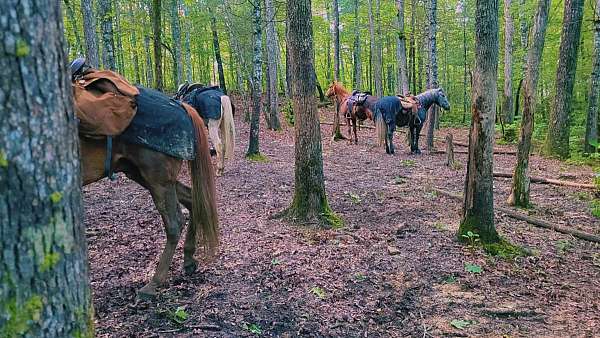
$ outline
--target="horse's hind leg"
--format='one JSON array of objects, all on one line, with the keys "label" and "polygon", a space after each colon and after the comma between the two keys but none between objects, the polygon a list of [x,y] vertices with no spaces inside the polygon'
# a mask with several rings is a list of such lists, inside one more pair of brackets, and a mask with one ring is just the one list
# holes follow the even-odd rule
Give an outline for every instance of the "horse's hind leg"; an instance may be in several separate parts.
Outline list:
[{"label": "horse's hind leg", "polygon": [[412,148],[411,151],[412,151],[416,154],[421,154],[418,143],[419,141],[420,134],[423,124],[420,124],[415,126],[414,137],[414,151]]},{"label": "horse's hind leg", "polygon": [[352,118],[352,125],[353,129],[354,137],[355,144],[358,144],[357,131],[357,121],[355,117],[353,120]]},{"label": "horse's hind leg", "polygon": [[388,125],[386,139],[386,143],[388,144],[389,150],[388,154],[394,154],[395,152],[393,141],[393,137],[395,129],[394,126],[392,126]]},{"label": "horse's hind leg", "polygon": [[175,184],[169,182],[168,184],[150,185],[149,189],[157,209],[161,215],[163,221],[167,239],[165,246],[159,260],[159,262],[152,280],[139,291],[140,296],[155,296],[157,287],[165,284],[167,278],[170,265],[177,245],[180,238],[181,227],[183,223],[183,216],[179,207]]},{"label": "horse's hind leg", "polygon": [[190,221],[187,229],[184,247],[184,270],[186,274],[192,274],[197,270],[198,263],[194,256],[197,246],[197,230],[195,226],[193,226],[192,211],[192,201],[191,188],[190,188],[179,182],[177,182],[176,189],[179,202],[185,206],[190,212]]},{"label": "horse's hind leg", "polygon": [[217,167],[216,176],[222,176],[224,169],[224,163],[225,159],[224,154],[224,150],[219,134],[219,125],[221,121],[220,119],[218,120],[209,119],[208,125],[209,131],[209,136],[215,147],[217,152]]}]

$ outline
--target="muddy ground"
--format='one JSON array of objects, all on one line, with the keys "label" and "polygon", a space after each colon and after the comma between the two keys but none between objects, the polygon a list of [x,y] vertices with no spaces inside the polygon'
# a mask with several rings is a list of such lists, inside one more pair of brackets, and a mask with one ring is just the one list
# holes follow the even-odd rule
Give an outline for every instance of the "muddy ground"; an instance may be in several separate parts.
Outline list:
[{"label": "muddy ground", "polygon": [[[293,191],[293,128],[278,133],[261,129],[260,149],[269,159],[269,163],[255,163],[245,160],[249,125],[238,120],[238,140],[235,159],[226,166],[226,175],[217,179],[222,245],[217,259],[203,263],[196,274],[190,277],[183,275],[181,243],[172,267],[169,283],[154,302],[136,302],[136,291],[150,279],[165,241],[162,223],[147,191],[120,175],[115,182],[104,180],[85,188],[86,223],[88,236],[97,333],[99,337],[238,337],[243,336],[312,337],[545,336],[598,336],[600,331],[600,246],[562,234],[533,226],[496,213],[497,230],[509,241],[531,249],[535,256],[507,260],[496,258],[458,243],[455,236],[460,218],[461,203],[430,192],[433,186],[460,193],[464,184],[466,154],[457,154],[458,168],[445,167],[445,154],[409,155],[402,133],[396,135],[397,154],[393,157],[376,147],[373,130],[361,129],[358,145],[330,141],[331,126],[322,126],[325,182],[331,207],[346,222],[343,230],[316,230],[268,218],[289,205]],[[574,188],[532,184],[533,216],[600,235],[600,222],[591,215],[589,205],[590,192]],[[532,174],[591,183],[592,170],[534,156],[531,162]],[[496,205],[505,205],[510,179],[495,179]],[[515,156],[495,155],[495,170],[512,172]],[[466,141],[467,130],[452,129],[455,140]],[[466,264],[478,264],[482,273],[466,272]],[[442,129],[437,135],[444,136],[450,129]]]}]

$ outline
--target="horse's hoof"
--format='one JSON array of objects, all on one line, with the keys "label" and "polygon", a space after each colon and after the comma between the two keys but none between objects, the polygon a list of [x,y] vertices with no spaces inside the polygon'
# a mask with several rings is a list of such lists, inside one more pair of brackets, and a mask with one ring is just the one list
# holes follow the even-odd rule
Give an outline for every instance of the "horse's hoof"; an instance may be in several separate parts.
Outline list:
[{"label": "horse's hoof", "polygon": [[147,284],[137,292],[137,297],[141,300],[152,300],[156,298],[157,294],[156,287],[155,283],[151,282]]},{"label": "horse's hoof", "polygon": [[418,155],[422,153],[421,152],[420,149],[417,149],[413,152]]},{"label": "horse's hoof", "polygon": [[198,267],[198,263],[195,259],[190,262],[185,263],[184,266],[184,273],[189,276],[189,275],[193,275],[196,271]]}]

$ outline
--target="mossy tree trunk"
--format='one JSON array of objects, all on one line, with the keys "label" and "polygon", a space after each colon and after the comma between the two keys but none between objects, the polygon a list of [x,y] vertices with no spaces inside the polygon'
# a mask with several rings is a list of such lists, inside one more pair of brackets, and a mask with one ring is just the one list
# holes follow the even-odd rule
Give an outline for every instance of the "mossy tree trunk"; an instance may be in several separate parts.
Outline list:
[{"label": "mossy tree trunk", "polygon": [[253,65],[252,88],[252,112],[250,122],[250,139],[246,156],[258,155],[260,153],[259,148],[259,136],[261,104],[262,88],[262,28],[261,5],[261,1],[258,0],[251,3],[253,7],[253,24],[254,28],[253,35]]},{"label": "mossy tree trunk", "polygon": [[565,4],[563,22],[563,26],[560,42],[558,63],[555,87],[556,93],[551,107],[548,125],[548,131],[545,144],[545,153],[552,156],[556,156],[564,159],[569,157],[570,153],[569,145],[570,129],[570,114],[572,103],[573,89],[577,64],[577,59],[583,12],[583,6],[584,0],[565,0]]},{"label": "mossy tree trunk", "polygon": [[533,131],[537,84],[539,76],[539,67],[541,60],[543,50],[548,19],[548,14],[551,0],[539,0],[534,22],[531,45],[527,57],[526,77],[524,83],[524,101],[520,135],[520,141],[518,146],[517,159],[517,163],[514,171],[512,188],[508,200],[508,204],[524,207],[528,207],[530,203],[529,153],[530,155],[532,133]]},{"label": "mossy tree trunk", "polygon": [[503,113],[501,117],[505,123],[512,123],[514,119],[512,87],[512,65],[513,47],[514,25],[511,12],[511,0],[504,0],[504,21],[505,25],[504,29],[505,33],[504,48],[504,86],[502,110]]},{"label": "mossy tree trunk", "polygon": [[89,285],[86,238],[82,217],[82,201],[78,139],[67,67],[63,29],[61,3],[33,0],[5,0],[0,3],[0,106],[0,217],[0,320],[0,337],[93,337],[93,312]]},{"label": "mossy tree trunk", "polygon": [[276,21],[275,10],[273,0],[265,0],[266,31],[267,67],[267,85],[268,115],[267,121],[270,129],[275,130],[280,130],[281,126],[279,118],[278,95],[278,90],[277,86],[278,78],[278,59],[279,53],[277,36],[275,26],[276,26],[275,19]]},{"label": "mossy tree trunk", "polygon": [[115,58],[114,36],[113,27],[113,15],[112,0],[100,0],[98,7],[99,11],[98,15],[100,19],[102,42],[102,66],[104,69],[117,70]]},{"label": "mossy tree trunk", "polygon": [[153,38],[154,66],[154,88],[162,92],[163,88],[162,60],[161,31],[161,0],[153,0],[152,5],[152,16]]},{"label": "mossy tree trunk", "polygon": [[314,91],[315,86],[312,26],[311,7],[311,0],[287,0],[287,14],[289,27],[287,36],[291,78],[292,82],[292,93],[293,110],[295,114],[295,190],[292,204],[283,214],[299,223],[317,223],[321,225],[336,225],[340,223],[330,209],[327,200],[324,183],[321,136],[316,99]]},{"label": "mossy tree trunk", "polygon": [[174,62],[173,67],[173,75],[174,88],[178,88],[178,85],[182,83],[183,75],[182,43],[181,38],[181,24],[179,16],[179,0],[170,0],[170,5],[169,3],[171,18],[171,28],[172,40],[173,58]]},{"label": "mossy tree trunk", "polygon": [[96,27],[95,16],[93,12],[92,0],[81,0],[81,13],[83,20],[83,25],[85,44],[86,45],[85,50],[86,50],[85,54],[87,62],[93,67],[98,68],[99,64],[98,51],[98,46],[96,32]]},{"label": "mossy tree trunk", "polygon": [[463,215],[458,234],[459,239],[469,231],[479,234],[482,243],[490,243],[499,241],[499,237],[496,231],[494,221],[493,180],[493,153],[497,92],[498,34],[498,0],[477,0],[475,16],[475,70],[473,79],[472,98],[472,117],[469,140],[470,139],[463,209]]},{"label": "mossy tree trunk", "polygon": [[586,127],[584,151],[590,153],[597,151],[596,146],[593,144],[598,142],[598,113],[600,102],[600,0],[596,0],[594,19],[594,44],[593,65],[590,83],[590,87],[588,97],[588,112],[586,122]]}]

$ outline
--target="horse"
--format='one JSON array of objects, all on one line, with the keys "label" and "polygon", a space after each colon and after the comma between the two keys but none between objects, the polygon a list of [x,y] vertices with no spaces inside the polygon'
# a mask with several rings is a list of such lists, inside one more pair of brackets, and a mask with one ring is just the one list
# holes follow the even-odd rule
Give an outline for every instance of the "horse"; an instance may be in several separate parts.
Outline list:
[{"label": "horse", "polygon": [[375,106],[375,115],[376,131],[380,145],[385,144],[386,154],[394,154],[393,136],[396,126],[401,127],[408,126],[410,135],[411,151],[412,154],[420,154],[421,152],[418,145],[420,132],[427,117],[427,112],[430,107],[434,103],[446,110],[450,110],[450,105],[442,88],[434,88],[426,91],[413,97],[416,105],[415,110],[411,110],[411,104],[406,102],[402,102],[403,97],[393,96],[386,96],[378,100]]},{"label": "horse", "polygon": [[[224,171],[225,158],[233,158],[235,143],[235,126],[233,117],[235,108],[231,102],[230,97],[226,95],[217,87],[207,87],[198,83],[191,84],[186,83],[180,85],[177,92],[173,98],[183,101],[190,105],[198,111],[203,119],[207,122],[211,141],[216,149],[217,157],[217,176],[221,176]],[[222,142],[219,134],[220,133],[222,137]]]},{"label": "horse", "polygon": [[[184,245],[184,270],[188,275],[196,271],[198,263],[194,256],[198,244],[203,245],[208,254],[214,254],[218,245],[218,221],[214,175],[205,125],[199,114],[191,107],[184,104],[192,123],[195,134],[195,158],[188,162],[191,179],[191,188],[178,181],[178,176],[182,168],[182,160],[148,148],[121,140],[117,135],[112,141],[111,157],[108,154],[106,137],[79,135],[81,155],[83,186],[88,185],[108,176],[110,172],[121,172],[150,192],[156,207],[162,218],[166,235],[166,243],[152,279],[138,291],[138,296],[150,298],[156,296],[156,288],[165,284],[176,247],[180,239],[184,218],[178,203],[182,204],[191,214]],[[164,111],[160,114],[168,114],[173,112]],[[167,100],[171,99],[163,94]]]},{"label": "horse", "polygon": [[373,114],[374,108],[377,98],[371,95],[360,93],[362,97],[359,99],[356,92],[351,93],[342,86],[341,83],[334,81],[329,87],[325,95],[330,98],[334,98],[339,106],[339,112],[345,116],[347,125],[350,144],[352,144],[352,130],[354,134],[354,143],[358,145],[357,130],[357,120],[363,121],[367,119],[373,120]]}]

